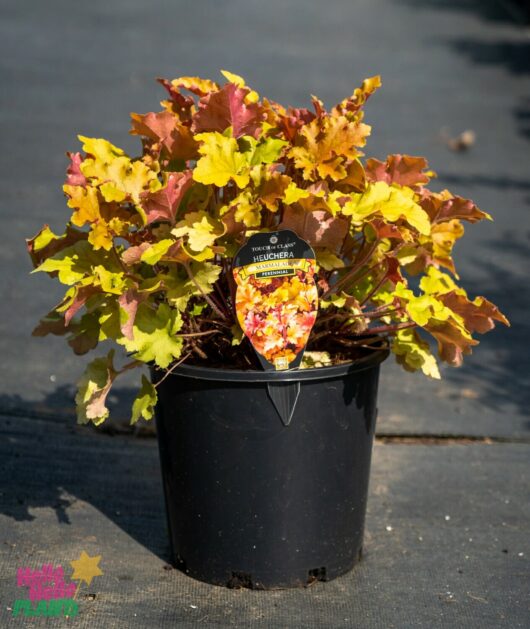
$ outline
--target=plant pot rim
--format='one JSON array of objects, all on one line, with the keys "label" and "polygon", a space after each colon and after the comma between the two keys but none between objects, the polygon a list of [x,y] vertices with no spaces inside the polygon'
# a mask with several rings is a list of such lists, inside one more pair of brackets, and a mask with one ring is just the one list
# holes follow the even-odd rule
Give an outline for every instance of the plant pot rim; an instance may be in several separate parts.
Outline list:
[{"label": "plant pot rim", "polygon": [[385,360],[389,354],[389,350],[382,340],[382,346],[374,349],[361,358],[353,361],[333,366],[275,371],[241,370],[196,366],[183,364],[173,369],[169,376],[177,375],[194,379],[207,380],[213,380],[223,382],[263,382],[267,383],[274,382],[293,382],[323,380],[340,377],[345,375],[362,371],[375,367]]}]

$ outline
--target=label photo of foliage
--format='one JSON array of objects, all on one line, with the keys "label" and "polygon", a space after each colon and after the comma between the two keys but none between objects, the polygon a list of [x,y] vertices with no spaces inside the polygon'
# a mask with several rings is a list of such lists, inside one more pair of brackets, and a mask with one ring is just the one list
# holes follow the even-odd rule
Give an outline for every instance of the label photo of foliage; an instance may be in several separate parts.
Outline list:
[{"label": "label photo of foliage", "polygon": [[236,255],[233,272],[237,286],[235,304],[238,321],[243,331],[256,351],[265,369],[283,370],[298,366],[317,316],[318,306],[318,293],[314,278],[316,270],[316,261],[314,253],[307,243],[300,239],[290,229],[268,234],[259,234],[252,236],[244,247]]}]

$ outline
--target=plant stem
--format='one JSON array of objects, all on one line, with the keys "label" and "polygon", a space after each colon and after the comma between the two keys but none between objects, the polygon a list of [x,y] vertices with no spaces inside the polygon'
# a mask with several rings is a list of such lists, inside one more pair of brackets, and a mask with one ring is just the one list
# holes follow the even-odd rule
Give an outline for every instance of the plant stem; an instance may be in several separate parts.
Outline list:
[{"label": "plant stem", "polygon": [[363,300],[360,305],[362,306],[380,289],[385,282],[387,278],[388,268],[388,263],[386,263],[386,268],[384,273],[381,278],[368,294]]},{"label": "plant stem", "polygon": [[216,281],[214,285],[215,288],[221,300],[223,306],[225,310],[227,318],[231,316],[231,310],[227,300],[220,287],[218,282]]},{"label": "plant stem", "polygon": [[373,328],[369,328],[364,332],[360,333],[359,336],[362,336],[370,334],[381,334],[389,332],[393,332],[402,329],[412,328],[418,325],[414,322],[403,322],[405,323],[393,324],[378,326]]},{"label": "plant stem", "polygon": [[196,287],[200,292],[206,301],[212,308],[222,319],[227,320],[227,317],[218,306],[215,302],[209,295],[205,294],[202,288],[195,279],[187,262],[183,262],[183,265],[190,279]]},{"label": "plant stem", "polygon": [[159,386],[171,373],[171,372],[184,362],[191,354],[191,352],[189,352],[179,361],[169,369],[168,369],[164,375],[160,380],[153,384],[155,388]]},{"label": "plant stem", "polygon": [[321,299],[324,299],[331,294],[336,293],[338,287],[349,281],[354,278],[357,272],[373,254],[377,247],[378,243],[376,241],[369,249],[365,255],[360,262],[355,261],[351,269],[340,279],[325,292],[321,297]]},{"label": "plant stem", "polygon": [[141,365],[145,364],[140,361],[135,360],[129,363],[128,363],[119,370],[118,373],[119,374],[123,373],[127,371],[136,367],[143,366]]},{"label": "plant stem", "polygon": [[178,334],[179,337],[187,338],[204,336],[221,333],[217,330],[212,330],[208,331],[198,332],[192,333],[188,333]]}]

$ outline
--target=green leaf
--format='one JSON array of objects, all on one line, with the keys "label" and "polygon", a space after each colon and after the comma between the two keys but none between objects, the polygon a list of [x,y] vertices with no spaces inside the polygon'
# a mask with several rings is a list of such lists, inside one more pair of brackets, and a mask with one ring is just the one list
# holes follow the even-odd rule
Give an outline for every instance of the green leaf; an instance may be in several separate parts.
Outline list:
[{"label": "green leaf", "polygon": [[183,313],[190,298],[194,296],[199,297],[208,294],[212,292],[221,272],[221,266],[206,262],[192,262],[189,266],[193,281],[184,270],[180,268],[169,273],[163,277],[164,284],[166,291],[166,297],[169,302]]},{"label": "green leaf", "polygon": [[276,161],[284,148],[288,143],[282,140],[273,138],[268,138],[259,142],[250,136],[243,136],[239,141],[243,154],[247,156],[248,163],[251,167],[262,164],[270,164]]},{"label": "green leaf", "polygon": [[100,329],[99,316],[97,312],[85,313],[78,322],[70,324],[69,329],[72,333],[68,341],[68,343],[76,355],[81,355],[85,354],[96,347],[100,339]]},{"label": "green leaf", "polygon": [[86,424],[91,421],[96,425],[100,424],[109,416],[109,411],[106,405],[106,399],[114,380],[118,374],[113,366],[114,350],[111,350],[106,357],[98,358],[90,362],[78,383],[78,390],[75,399],[76,403],[78,424]]},{"label": "green leaf", "polygon": [[201,315],[203,311],[207,308],[208,304],[205,302],[201,303],[195,303],[189,312],[190,316],[194,316],[193,317]]},{"label": "green leaf", "polygon": [[424,374],[434,379],[440,379],[440,374],[436,360],[431,351],[428,343],[422,339],[414,329],[402,329],[397,332],[393,340],[391,349],[396,356],[396,361],[409,371],[414,371],[421,369]]},{"label": "green leaf", "polygon": [[335,254],[330,251],[326,249],[316,249],[317,262],[319,266],[328,271],[344,267],[344,261]]},{"label": "green leaf", "polygon": [[239,324],[235,323],[237,324],[232,325],[230,331],[231,331],[232,337],[231,345],[234,346],[240,345],[244,338],[244,334]]},{"label": "green leaf", "polygon": [[95,250],[87,240],[81,240],[72,245],[60,251],[46,260],[32,272],[38,272],[57,273],[60,282],[67,285],[72,285],[80,281],[86,277],[94,277],[96,283],[106,282],[97,275],[102,272],[95,269],[102,267],[107,273],[123,274],[116,260],[107,252],[101,249]]},{"label": "green leaf", "polygon": [[133,403],[132,411],[131,424],[135,424],[141,417],[146,420],[150,420],[153,418],[155,406],[157,401],[157,391],[149,379],[142,375],[140,390]]},{"label": "green leaf", "polygon": [[321,367],[331,366],[333,363],[330,355],[328,352],[320,351],[305,351],[303,355],[302,361],[300,367],[302,369],[314,368]]},{"label": "green leaf", "polygon": [[156,311],[148,303],[141,303],[138,309],[132,331],[133,338],[129,339],[125,337],[116,340],[130,352],[133,352],[136,359],[146,363],[154,361],[159,367],[166,368],[175,359],[180,357],[183,345],[183,339],[176,334],[182,326],[182,320],[178,311],[171,308],[166,304],[160,304]]},{"label": "green leaf", "polygon": [[150,265],[156,264],[168,251],[173,244],[175,244],[175,241],[171,239],[164,239],[152,245],[142,253],[141,257],[141,261],[146,263]]},{"label": "green leaf", "polygon": [[455,291],[465,295],[465,292],[457,287],[457,286],[450,276],[431,266],[427,270],[427,274],[422,277],[420,281],[420,287],[425,293],[430,294],[441,295],[451,291]]}]

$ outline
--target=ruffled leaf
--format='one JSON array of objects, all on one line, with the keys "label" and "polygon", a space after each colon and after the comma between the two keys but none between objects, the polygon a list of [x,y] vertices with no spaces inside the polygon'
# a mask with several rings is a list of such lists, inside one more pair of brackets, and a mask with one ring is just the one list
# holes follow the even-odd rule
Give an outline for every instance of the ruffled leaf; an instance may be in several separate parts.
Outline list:
[{"label": "ruffled leaf", "polygon": [[183,343],[182,338],[176,335],[182,326],[182,320],[177,310],[171,308],[165,304],[160,304],[156,310],[149,304],[143,303],[138,307],[132,331],[133,339],[124,337],[117,340],[120,344],[124,345],[128,352],[133,352],[134,358],[146,363],[153,361],[161,368],[167,368],[170,363],[181,356]]},{"label": "ruffled leaf", "polygon": [[155,193],[147,192],[142,193],[141,203],[146,215],[147,225],[157,221],[167,221],[174,224],[179,206],[187,192],[193,184],[193,172],[189,170],[184,172],[172,172],[168,174],[165,187]]},{"label": "ruffled leaf", "polygon": [[83,375],[78,383],[78,391],[75,399],[76,403],[78,424],[86,424],[92,421],[96,425],[100,424],[109,416],[109,411],[106,405],[106,399],[114,380],[118,374],[113,365],[114,350],[111,350],[106,357],[93,360],[87,367]]},{"label": "ruffled leaf", "polygon": [[250,179],[248,157],[238,151],[238,145],[236,140],[225,136],[217,132],[212,133],[202,133],[195,136],[201,143],[199,151],[202,156],[198,161],[193,173],[194,180],[205,185],[213,184],[218,187],[223,187],[232,179],[240,189],[248,185]]},{"label": "ruffled leaf", "polygon": [[131,160],[123,151],[105,140],[78,136],[83,143],[83,150],[90,156],[85,159],[81,165],[81,169],[84,176],[101,186],[101,192],[105,200],[109,202],[114,201],[120,202],[130,197],[135,203],[139,203],[141,193],[145,190],[155,191],[161,187],[156,171],[152,170],[139,160]]},{"label": "ruffled leaf", "polygon": [[129,422],[133,425],[141,418],[146,420],[150,420],[154,417],[154,412],[157,401],[157,393],[156,389],[150,381],[142,374],[141,387],[133,403],[131,421]]},{"label": "ruffled leaf", "polygon": [[186,237],[188,247],[194,252],[200,253],[215,243],[216,239],[223,235],[225,230],[222,223],[212,218],[205,212],[191,212],[186,214],[182,221],[178,222],[176,226],[171,233],[176,237]]},{"label": "ruffled leaf", "polygon": [[322,247],[326,247],[334,251],[338,251],[342,245],[349,229],[349,224],[347,220],[341,217],[334,217],[328,212],[320,210],[309,212],[295,206],[290,206],[284,210],[281,228],[286,229],[291,229],[312,246]]},{"label": "ruffled leaf", "polygon": [[392,351],[396,356],[396,361],[409,371],[416,371],[421,369],[424,374],[434,379],[440,379],[440,374],[436,360],[431,352],[429,344],[421,338],[415,330],[411,329],[402,329],[397,332],[391,346]]},{"label": "ruffled leaf", "polygon": [[130,133],[134,135],[141,135],[151,139],[158,143],[165,148],[170,158],[176,160],[188,160],[197,158],[197,144],[189,127],[181,123],[178,118],[174,113],[167,111],[156,113],[148,113],[144,115],[131,113],[132,128]]},{"label": "ruffled leaf", "polygon": [[475,223],[484,219],[492,220],[490,215],[480,210],[472,201],[457,196],[453,196],[447,191],[440,193],[427,193],[420,202],[425,211],[427,212],[432,223],[434,224],[455,219],[465,220],[471,223]]},{"label": "ruffled leaf", "polygon": [[263,114],[261,106],[255,103],[247,103],[246,98],[249,93],[249,89],[238,87],[232,83],[227,83],[220,91],[212,92],[199,101],[199,109],[193,118],[193,123],[192,127],[195,133],[208,132],[224,132],[228,127],[232,128],[233,137],[237,138],[245,135],[256,136],[263,118]]},{"label": "ruffled leaf", "polygon": [[342,208],[342,214],[351,217],[353,221],[362,221],[373,214],[378,215],[390,222],[395,222],[400,219],[404,220],[421,234],[429,234],[431,226],[428,215],[406,190],[394,187],[382,182],[377,182],[368,185],[365,193],[352,193],[348,195],[347,200]]},{"label": "ruffled leaf", "polygon": [[208,95],[209,93],[217,91],[219,88],[218,84],[208,79],[203,79],[199,77],[190,77],[186,76],[184,77],[180,77],[171,81],[171,86],[176,89],[183,88],[201,97]]},{"label": "ruffled leaf", "polygon": [[476,297],[472,302],[464,295],[453,290],[440,297],[441,301],[451,310],[462,318],[466,327],[471,333],[476,332],[483,334],[489,331],[495,327],[495,321],[502,323],[507,326],[511,325],[508,320],[495,305],[483,297]]},{"label": "ruffled leaf", "polygon": [[70,163],[66,170],[67,174],[65,184],[73,186],[82,186],[86,185],[87,181],[80,168],[83,159],[82,155],[78,152],[74,153],[70,152],[67,152],[67,155],[70,161]]},{"label": "ruffled leaf", "polygon": [[427,331],[438,341],[438,352],[441,359],[449,364],[453,366],[461,366],[464,354],[471,354],[473,346],[478,345],[478,341],[474,340],[462,325],[452,320],[441,323],[431,323],[424,326]]},{"label": "ruffled leaf", "polygon": [[348,174],[345,167],[346,160],[353,160],[361,154],[356,147],[363,147],[370,132],[370,126],[360,123],[352,123],[345,116],[333,117],[317,118],[310,123],[302,127],[295,138],[295,145],[290,149],[288,156],[292,158],[296,167],[302,170],[304,179],[314,181],[318,178],[324,179],[328,177],[335,181],[345,178]]},{"label": "ruffled leaf", "polygon": [[166,297],[169,303],[183,313],[186,308],[189,301],[192,297],[201,297],[212,292],[221,272],[221,267],[207,262],[197,262],[193,261],[189,266],[191,278],[183,269],[173,270],[163,277],[163,281]]},{"label": "ruffled leaf", "polygon": [[44,225],[40,231],[32,238],[26,240],[27,249],[33,263],[34,267],[38,267],[48,258],[71,246],[79,241],[87,239],[87,234],[67,226],[65,233],[61,235],[56,235],[49,227],[49,225]]},{"label": "ruffled leaf", "polygon": [[335,107],[334,112],[345,115],[356,115],[369,98],[382,84],[380,75],[377,75],[372,77],[365,79],[360,87],[355,89],[352,95]]},{"label": "ruffled leaf", "polygon": [[34,272],[45,272],[51,274],[57,273],[60,282],[67,285],[72,285],[87,277],[95,277],[94,273],[94,269],[99,266],[106,268],[109,272],[116,273],[120,272],[119,267],[114,259],[105,252],[99,251],[95,251],[88,241],[81,240],[71,246],[61,250],[56,254],[50,257],[37,267]]},{"label": "ruffled leaf", "polygon": [[175,243],[175,241],[171,239],[165,239],[157,242],[151,245],[142,252],[141,257],[141,261],[152,266],[156,264],[169,250]]},{"label": "ruffled leaf", "polygon": [[366,163],[366,175],[371,182],[382,181],[390,185],[395,184],[402,186],[418,186],[426,184],[430,181],[430,176],[425,170],[429,167],[426,158],[397,154],[388,156],[384,163],[376,159],[368,159]]}]

